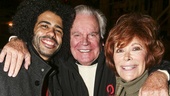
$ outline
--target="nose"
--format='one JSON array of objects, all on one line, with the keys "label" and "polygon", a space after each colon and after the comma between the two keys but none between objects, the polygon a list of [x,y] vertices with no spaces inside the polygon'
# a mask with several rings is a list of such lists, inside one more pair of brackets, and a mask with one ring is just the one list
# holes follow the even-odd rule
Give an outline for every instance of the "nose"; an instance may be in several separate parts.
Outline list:
[{"label": "nose", "polygon": [[47,35],[49,35],[49,36],[54,38],[56,34],[55,31],[55,29],[53,28],[49,28],[48,32],[47,30]]},{"label": "nose", "polygon": [[88,36],[84,36],[82,40],[82,44],[85,46],[89,45],[89,43]]},{"label": "nose", "polygon": [[127,61],[129,61],[133,59],[131,56],[130,52],[125,52],[124,56],[124,60]]}]

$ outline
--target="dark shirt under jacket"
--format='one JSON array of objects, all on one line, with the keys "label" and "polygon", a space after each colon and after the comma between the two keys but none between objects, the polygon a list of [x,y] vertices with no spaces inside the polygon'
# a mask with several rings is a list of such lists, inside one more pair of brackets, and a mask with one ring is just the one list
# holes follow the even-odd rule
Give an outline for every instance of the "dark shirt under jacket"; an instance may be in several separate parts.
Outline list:
[{"label": "dark shirt under jacket", "polygon": [[[61,61],[58,66],[59,66],[59,73],[58,75],[60,80],[58,81],[60,82],[63,93],[63,96],[89,96],[87,88],[80,74],[79,75],[78,66],[74,63],[76,63],[75,59],[72,57],[70,57],[67,61],[61,60]],[[113,96],[115,88],[116,83],[115,83],[116,81],[114,73],[107,65],[106,67],[104,54],[105,53],[101,52],[99,57],[97,61],[98,63],[96,74],[95,81],[94,95],[92,96]]]},{"label": "dark shirt under jacket", "polygon": [[[11,77],[8,77],[7,72],[5,72],[3,71],[4,61],[1,65],[0,63],[0,96],[42,96],[42,88],[45,77],[48,77],[48,81],[51,82],[47,85],[49,86],[48,89],[49,89],[52,96],[62,96],[60,91],[57,86],[58,86],[57,77],[56,79],[56,74],[55,70],[52,70],[52,67],[49,65],[43,60],[39,57],[35,51],[32,46],[29,46],[29,50],[31,54],[31,64],[28,70],[26,70],[23,66],[18,74],[15,78]],[[46,75],[49,74],[48,76]]]}]

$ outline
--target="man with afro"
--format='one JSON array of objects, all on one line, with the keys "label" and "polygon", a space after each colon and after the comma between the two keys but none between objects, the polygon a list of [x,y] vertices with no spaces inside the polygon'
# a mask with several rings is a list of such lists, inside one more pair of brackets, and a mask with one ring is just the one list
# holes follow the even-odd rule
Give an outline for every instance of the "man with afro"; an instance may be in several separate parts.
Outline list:
[{"label": "man with afro", "polygon": [[3,66],[4,68],[5,61],[0,64],[0,84],[1,82],[0,91],[0,96],[62,96],[61,92],[60,87],[57,80],[57,69],[53,61],[52,63],[52,58],[53,56],[57,57],[61,56],[61,52],[63,54],[69,50],[65,49],[61,46],[65,45],[64,46],[68,45],[69,35],[69,31],[72,25],[74,18],[75,13],[73,8],[70,7],[62,4],[53,0],[25,0],[20,4],[16,13],[14,17],[13,18],[13,25],[11,29],[10,28],[10,32],[16,35],[21,39],[27,42],[27,47],[31,54],[31,64],[29,69],[27,71],[22,65],[19,74],[14,78],[9,77],[6,72],[3,71]]}]

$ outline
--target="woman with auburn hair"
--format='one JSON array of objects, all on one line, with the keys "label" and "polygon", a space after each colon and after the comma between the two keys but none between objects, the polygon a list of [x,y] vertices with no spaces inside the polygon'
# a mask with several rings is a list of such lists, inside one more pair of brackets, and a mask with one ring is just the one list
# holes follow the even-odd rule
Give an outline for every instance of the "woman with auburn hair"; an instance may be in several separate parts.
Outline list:
[{"label": "woman with auburn hair", "polygon": [[126,14],[121,16],[117,21],[116,24],[111,30],[106,41],[105,48],[106,61],[108,65],[109,66],[114,70],[117,75],[116,82],[116,96],[138,96],[139,90],[144,82],[148,76],[148,72],[150,68],[160,63],[162,59],[164,52],[164,47],[158,37],[158,26],[157,24],[150,16],[137,13],[129,13],[131,14]]}]

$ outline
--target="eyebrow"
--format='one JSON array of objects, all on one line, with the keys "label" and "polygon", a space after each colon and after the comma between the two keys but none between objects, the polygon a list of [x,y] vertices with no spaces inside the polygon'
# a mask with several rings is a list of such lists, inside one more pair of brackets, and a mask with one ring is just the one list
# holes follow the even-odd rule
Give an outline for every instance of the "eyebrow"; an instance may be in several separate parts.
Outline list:
[{"label": "eyebrow", "polygon": [[[41,21],[37,24],[44,23],[46,23],[50,25],[51,25],[51,23],[47,21]],[[55,25],[55,27],[60,29],[63,30],[63,28],[61,26],[57,25]]]},{"label": "eyebrow", "polygon": [[137,45],[141,46],[142,47],[143,47],[142,44],[138,43],[133,43],[132,46]]},{"label": "eyebrow", "polygon": [[99,34],[99,32],[90,32],[92,33]]}]

